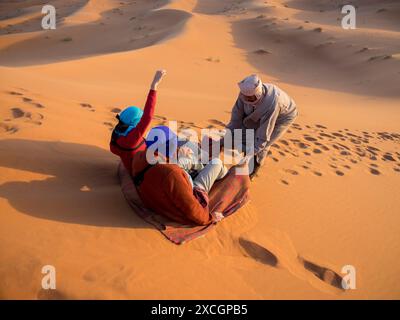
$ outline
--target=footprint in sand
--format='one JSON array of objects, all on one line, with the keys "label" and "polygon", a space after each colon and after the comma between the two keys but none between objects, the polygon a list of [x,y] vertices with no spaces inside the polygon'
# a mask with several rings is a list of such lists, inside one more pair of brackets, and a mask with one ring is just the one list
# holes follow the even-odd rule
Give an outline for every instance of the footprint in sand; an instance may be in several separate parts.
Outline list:
[{"label": "footprint in sand", "polygon": [[28,103],[38,108],[45,108],[45,106],[43,104],[39,103],[28,97],[22,97],[22,101],[25,103]]},{"label": "footprint in sand", "polygon": [[14,125],[7,124],[2,122],[0,122],[0,129],[5,132],[11,134],[13,134],[19,131],[19,127]]},{"label": "footprint in sand", "polygon": [[35,107],[40,108],[45,108],[45,106],[40,103],[34,102],[32,103]]},{"label": "footprint in sand", "polygon": [[[42,114],[38,113],[26,112],[22,109],[17,107],[14,107],[10,109],[12,117],[15,121],[15,119],[27,118],[29,122],[34,123],[32,124],[40,125],[43,123],[40,121],[44,119],[44,116]],[[19,130],[14,130],[10,129],[6,131],[15,131],[11,133],[13,133]]]},{"label": "footprint in sand", "polygon": [[82,108],[86,108],[90,110],[88,111],[95,112],[95,110],[93,106],[91,104],[87,103],[80,103],[80,105]]},{"label": "footprint in sand", "polygon": [[22,96],[23,94],[19,92],[13,91],[8,91],[7,93],[11,95]]},{"label": "footprint in sand", "polygon": [[220,58],[219,58],[207,57],[209,58],[204,59],[209,62],[218,63],[220,62]]},{"label": "footprint in sand", "polygon": [[109,128],[110,132],[111,131],[114,129],[114,124],[110,122],[103,122],[104,125]]},{"label": "footprint in sand", "polygon": [[387,60],[392,58],[392,55],[376,55],[378,56],[373,56],[371,57],[367,60],[368,62],[380,60]]},{"label": "footprint in sand", "polygon": [[280,143],[286,146],[289,146],[289,142],[286,140],[283,139],[279,140],[279,142]]},{"label": "footprint in sand", "polygon": [[291,125],[293,126],[292,127],[297,130],[300,130],[301,132],[302,129],[300,125],[295,123]]},{"label": "footprint in sand", "polygon": [[259,49],[252,52],[257,55],[267,55],[272,53],[267,50],[263,49]]},{"label": "footprint in sand", "polygon": [[21,118],[25,116],[25,112],[21,109],[16,107],[10,109],[12,114],[12,116],[14,119]]},{"label": "footprint in sand", "polygon": [[38,300],[66,300],[68,299],[63,293],[56,289],[50,289],[46,290],[44,289],[40,289],[37,294],[36,296]]},{"label": "footprint in sand", "polygon": [[224,122],[223,124],[223,122],[216,119],[211,119],[210,118],[209,123],[220,126],[224,127],[226,126]]},{"label": "footprint in sand", "polygon": [[393,157],[391,153],[386,153],[382,156],[382,160],[387,161],[396,161]]},{"label": "footprint in sand", "polygon": [[324,132],[321,132],[320,135],[322,137],[328,138],[331,142],[333,139],[336,139],[336,137],[331,135]]},{"label": "footprint in sand", "polygon": [[[272,161],[276,161],[282,157],[291,155],[298,158],[302,162],[304,156],[313,156],[317,154],[320,157],[327,155],[328,164],[334,169],[333,173],[340,177],[345,175],[345,170],[352,170],[354,164],[362,163],[366,161],[389,165],[394,171],[399,172],[400,168],[391,166],[400,160],[400,152],[388,150],[383,151],[377,144],[386,141],[400,142],[400,134],[391,132],[382,132],[352,131],[347,128],[334,131],[325,132],[329,128],[321,124],[315,124],[311,125],[303,124],[293,124],[292,128],[296,130],[306,130],[302,136],[304,140],[300,139],[294,139],[292,132],[287,131],[288,138],[284,140],[283,139],[273,145],[271,150],[274,150],[274,158],[270,153]],[[322,172],[314,168],[297,163],[296,165],[316,176],[322,176]],[[382,175],[382,170],[377,166],[372,166],[371,163],[367,163],[367,169],[369,174],[376,175]],[[335,161],[336,165],[332,163]],[[279,180],[281,183],[285,183]]]},{"label": "footprint in sand", "polygon": [[[333,287],[344,291],[342,284],[343,278],[339,274],[332,270],[328,268],[324,267],[305,259],[300,256],[296,256],[298,257],[293,262],[294,264],[298,263],[298,268],[304,268],[304,270],[309,272],[319,280]],[[278,268],[285,267],[285,265],[280,263],[279,258],[273,253],[269,250],[262,246],[252,241],[242,238],[239,238],[239,243],[240,247],[244,250],[246,256],[252,258],[257,261],[272,267]],[[290,272],[290,269],[285,268]]]},{"label": "footprint in sand", "polygon": [[305,143],[301,142],[298,140],[297,141],[299,142],[295,142],[295,145],[302,149],[306,149],[309,148],[309,145]]},{"label": "footprint in sand", "polygon": [[367,47],[363,47],[363,48],[357,51],[356,53],[361,53],[371,50]]},{"label": "footprint in sand", "polygon": [[24,116],[30,120],[30,122],[34,123],[38,125],[40,125],[43,123],[40,121],[44,119],[44,116],[42,114],[38,113],[36,113],[26,112]]},{"label": "footprint in sand", "polygon": [[342,286],[342,282],[343,278],[338,274],[332,270],[325,267],[320,266],[303,258],[299,256],[298,258],[299,262],[303,265],[305,269],[311,272],[318,278],[328,284],[341,290],[344,290]]},{"label": "footprint in sand", "polygon": [[304,139],[311,142],[316,142],[319,141],[315,138],[308,135],[304,135]]},{"label": "footprint in sand", "polygon": [[371,174],[376,175],[380,175],[381,174],[380,171],[372,167],[370,167],[369,170]]},{"label": "footprint in sand", "polygon": [[335,171],[336,175],[340,176],[344,176],[344,173],[342,171],[338,170]]},{"label": "footprint in sand", "polygon": [[289,169],[287,169],[283,171],[285,171],[285,172],[290,174],[293,175],[297,175],[295,176],[299,175],[299,172],[295,170]]},{"label": "footprint in sand", "polygon": [[119,113],[122,111],[120,108],[113,108],[109,111],[112,113],[118,114]]},{"label": "footprint in sand", "polygon": [[395,133],[381,132],[377,132],[378,138],[379,140],[390,141],[399,141],[400,139],[400,134]]},{"label": "footprint in sand", "polygon": [[239,243],[242,248],[243,248],[247,255],[255,260],[273,267],[277,267],[278,265],[278,260],[276,256],[271,252],[270,251],[254,242],[247,240],[243,238],[239,238]]}]

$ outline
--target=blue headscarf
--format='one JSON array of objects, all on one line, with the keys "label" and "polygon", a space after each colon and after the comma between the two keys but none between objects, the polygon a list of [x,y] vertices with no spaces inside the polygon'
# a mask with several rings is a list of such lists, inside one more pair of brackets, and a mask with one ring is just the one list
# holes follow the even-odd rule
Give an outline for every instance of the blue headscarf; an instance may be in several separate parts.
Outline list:
[{"label": "blue headscarf", "polygon": [[125,127],[123,131],[118,130],[118,127],[115,132],[119,135],[125,136],[133,129],[137,126],[140,121],[143,114],[143,110],[135,106],[130,106],[121,112],[119,116],[119,120],[125,125],[129,127]]},{"label": "blue headscarf", "polygon": [[157,126],[150,130],[146,139],[146,145],[148,148],[153,145],[157,150],[157,151],[165,156],[171,157],[177,149],[178,143],[178,137],[169,127],[165,126]]}]

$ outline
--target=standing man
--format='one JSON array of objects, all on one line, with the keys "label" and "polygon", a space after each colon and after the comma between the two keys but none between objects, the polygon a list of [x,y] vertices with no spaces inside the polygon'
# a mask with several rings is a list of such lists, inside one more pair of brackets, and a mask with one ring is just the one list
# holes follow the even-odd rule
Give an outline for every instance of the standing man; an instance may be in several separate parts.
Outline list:
[{"label": "standing man", "polygon": [[271,145],[283,135],[294,121],[298,114],[297,107],[293,99],[274,84],[262,83],[261,79],[256,75],[252,75],[247,77],[238,84],[240,92],[232,111],[230,123],[225,127],[233,133],[233,129],[242,129],[242,146],[246,147],[246,131],[244,129],[254,129],[254,141],[248,143],[254,143],[254,151],[249,153],[246,149],[246,156],[247,160],[254,156],[254,167],[252,171],[250,168],[250,178],[253,180],[263,163]]}]

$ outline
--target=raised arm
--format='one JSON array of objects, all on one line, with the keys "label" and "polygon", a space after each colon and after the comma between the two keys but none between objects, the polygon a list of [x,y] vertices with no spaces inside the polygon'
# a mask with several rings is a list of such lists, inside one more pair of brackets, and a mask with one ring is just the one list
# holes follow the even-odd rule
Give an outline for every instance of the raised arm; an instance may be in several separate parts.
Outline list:
[{"label": "raised arm", "polygon": [[134,130],[132,130],[128,136],[127,140],[132,142],[132,145],[136,144],[144,135],[146,131],[150,125],[154,115],[157,95],[158,86],[162,79],[166,74],[166,70],[158,70],[155,74],[148,94],[142,118]]}]

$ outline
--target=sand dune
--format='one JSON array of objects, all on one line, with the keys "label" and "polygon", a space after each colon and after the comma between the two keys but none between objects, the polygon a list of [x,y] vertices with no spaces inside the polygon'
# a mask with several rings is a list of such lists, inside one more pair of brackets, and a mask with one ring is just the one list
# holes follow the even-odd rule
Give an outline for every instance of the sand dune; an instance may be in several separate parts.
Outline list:
[{"label": "sand dune", "polygon": [[[102,19],[102,13],[110,10],[115,9],[116,2],[112,0],[96,1],[90,0],[78,10],[72,14],[64,18],[63,24],[67,25],[82,24],[98,21]],[[119,5],[123,4],[120,1]]]},{"label": "sand dune", "polygon": [[[399,44],[398,3],[394,1],[352,1],[359,9],[359,28],[353,31],[341,30],[336,1],[213,1],[209,0],[171,1],[58,1],[60,20],[57,30],[43,31],[39,28],[41,1],[3,1],[0,5],[0,223],[0,297],[31,299],[183,299],[334,299],[399,298],[399,207],[398,190],[400,175]],[[110,133],[116,122],[115,115],[128,105],[143,105],[153,72],[161,66],[169,71],[160,88],[154,126],[177,120],[179,129],[221,129],[229,121],[230,111],[238,93],[236,82],[255,71],[267,82],[275,82],[296,99],[300,112],[298,120],[283,138],[273,146],[265,166],[251,187],[251,202],[204,237],[180,246],[173,245],[136,215],[123,198],[117,177],[118,160],[107,150]],[[57,269],[57,291],[41,290],[41,266],[52,263]],[[341,289],[344,265],[353,265],[357,271],[357,290]]]},{"label": "sand dune", "polygon": [[[248,58],[256,67],[284,81],[326,89],[333,89],[341,91],[370,94],[384,96],[398,96],[399,92],[396,84],[400,79],[400,61],[394,57],[400,52],[398,32],[366,28],[363,26],[353,31],[342,29],[336,18],[339,16],[336,5],[330,15],[335,17],[335,23],[329,24],[321,23],[321,13],[318,11],[308,15],[299,15],[299,11],[303,14],[303,10],[293,10],[289,5],[289,9],[285,6],[267,6],[260,9],[263,13],[259,16],[233,22],[233,28],[236,41],[239,46],[249,49]],[[301,8],[301,2],[296,5]],[[329,74],[329,79],[324,75]],[[248,34],[254,35],[249,38]]]},{"label": "sand dune", "polygon": [[342,17],[339,10],[343,5],[348,4],[354,5],[357,9],[357,21],[358,27],[390,31],[399,31],[398,19],[400,14],[400,10],[397,1],[393,0],[377,1],[369,1],[362,0],[345,2],[343,1],[318,1],[318,3],[308,0],[303,0],[299,1],[291,1],[287,3],[287,7],[290,8],[299,9],[295,16],[298,20],[305,20],[310,19],[322,24],[337,25],[337,21]]},{"label": "sand dune", "polygon": [[[41,0],[30,0],[28,1],[3,1],[0,5],[0,34],[11,34],[37,31],[41,31],[41,20],[43,16],[41,13],[41,8],[49,2]],[[87,0],[75,0],[67,1],[57,0],[50,3],[57,8],[57,13],[58,23],[62,24],[65,18],[79,10],[89,1]]]},{"label": "sand dune", "polygon": [[[41,33],[34,35],[28,35],[15,43],[8,44],[7,39],[3,42],[0,54],[0,64],[8,66],[18,66],[48,63],[79,58],[108,53],[138,49],[152,45],[179,32],[190,15],[186,12],[172,9],[154,10],[163,4],[157,1],[143,1],[111,8],[111,3],[106,6],[98,6],[98,3],[89,3],[90,8],[83,9],[68,20],[66,24],[60,26],[49,35]],[[94,20],[101,11],[100,19]],[[89,15],[85,14],[89,10]]]}]

